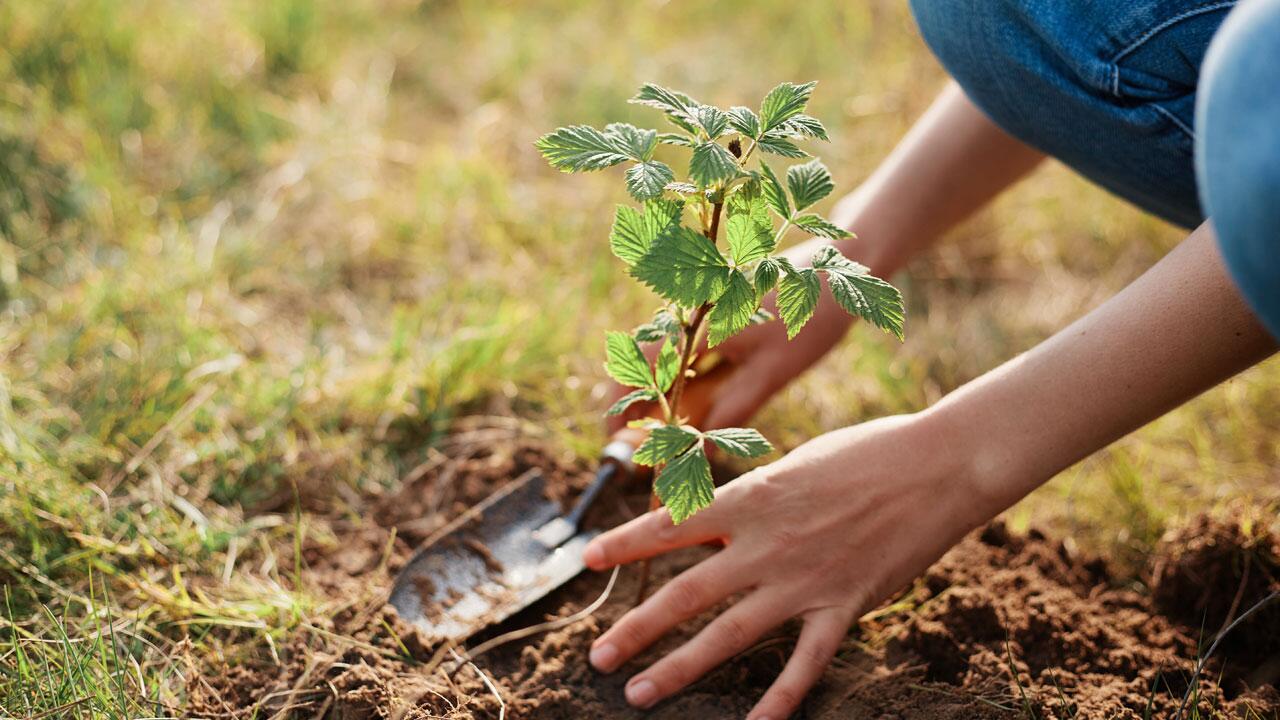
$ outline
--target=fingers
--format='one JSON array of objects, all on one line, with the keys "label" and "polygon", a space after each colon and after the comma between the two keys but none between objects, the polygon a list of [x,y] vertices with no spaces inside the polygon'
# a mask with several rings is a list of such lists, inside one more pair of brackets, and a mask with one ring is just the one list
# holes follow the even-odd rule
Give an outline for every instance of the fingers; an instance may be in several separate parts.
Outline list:
[{"label": "fingers", "polygon": [[706,430],[728,427],[738,427],[746,424],[755,413],[768,399],[775,390],[770,381],[771,373],[765,366],[772,361],[768,358],[757,355],[736,369],[726,382],[725,387],[708,413],[703,426]]},{"label": "fingers", "polygon": [[748,716],[748,720],[783,720],[791,715],[799,706],[805,695],[820,678],[834,656],[852,621],[852,613],[842,608],[827,608],[811,614],[807,617],[793,653],[784,670]]},{"label": "fingers", "polygon": [[723,537],[726,532],[720,520],[723,514],[714,503],[677,526],[673,524],[669,513],[664,507],[645,514],[594,538],[584,550],[583,559],[588,568],[599,571],[685,547],[700,544]]},{"label": "fingers", "polygon": [[678,624],[699,614],[744,587],[747,581],[733,562],[724,555],[717,555],[693,567],[669,582],[649,599],[623,616],[606,633],[596,640],[590,653],[590,662],[599,670],[610,672],[650,645]]},{"label": "fingers", "polygon": [[691,640],[630,680],[625,691],[628,702],[636,707],[647,708],[694,682],[710,670],[748,648],[762,635],[785,620],[788,614],[785,605],[777,595],[762,591],[753,593],[724,612]]}]

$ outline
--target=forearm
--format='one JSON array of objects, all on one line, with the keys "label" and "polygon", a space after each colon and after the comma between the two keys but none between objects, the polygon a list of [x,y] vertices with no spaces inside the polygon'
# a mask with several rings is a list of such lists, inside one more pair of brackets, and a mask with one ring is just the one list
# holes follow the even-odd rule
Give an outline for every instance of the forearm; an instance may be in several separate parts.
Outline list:
[{"label": "forearm", "polygon": [[1003,509],[1066,467],[1275,352],[1276,344],[1247,308],[1225,271],[1208,222],[1118,295],[1032,350],[962,387],[925,413],[930,424],[944,435],[993,513]]},{"label": "forearm", "polygon": [[869,179],[837,205],[833,219],[856,232],[859,237],[840,244],[842,252],[868,265],[880,276],[892,274],[916,254],[1034,168],[1044,155],[1006,134],[971,103],[955,83],[949,85]]}]

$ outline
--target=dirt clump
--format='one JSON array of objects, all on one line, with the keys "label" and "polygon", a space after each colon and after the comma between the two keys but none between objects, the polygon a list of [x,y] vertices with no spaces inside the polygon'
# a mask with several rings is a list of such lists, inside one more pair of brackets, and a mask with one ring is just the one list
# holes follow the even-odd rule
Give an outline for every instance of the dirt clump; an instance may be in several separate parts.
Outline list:
[{"label": "dirt clump", "polygon": [[[1172,717],[1190,680],[1199,648],[1201,615],[1230,614],[1204,586],[1209,582],[1230,599],[1252,597],[1274,581],[1274,553],[1263,557],[1251,536],[1249,579],[1233,550],[1243,539],[1218,522],[1198,520],[1162,546],[1150,595],[1126,588],[1096,559],[1075,555],[1065,544],[1034,531],[1018,535],[997,521],[966,538],[891,603],[856,626],[796,717],[830,720],[853,717],[911,719],[1116,718]],[[304,545],[305,579],[318,596],[337,599],[324,617],[312,618],[270,652],[198,669],[189,676],[189,715],[196,717],[465,718],[529,718],[741,718],[759,699],[786,663],[800,626],[790,622],[679,694],[646,712],[632,710],[622,698],[626,678],[692,637],[722,606],[692,621],[611,676],[594,672],[586,660],[591,641],[629,609],[637,589],[637,573],[624,569],[610,599],[594,616],[579,623],[501,647],[451,671],[448,652],[428,645],[384,603],[391,580],[420,540],[531,466],[544,470],[550,491],[568,500],[588,481],[590,468],[558,460],[531,443],[487,447],[449,458],[392,493],[369,498],[366,511],[334,520],[328,535],[339,540]],[[1198,683],[1200,715],[1280,719],[1280,692],[1258,671],[1280,653],[1280,636],[1264,615],[1246,642],[1232,648]],[[472,642],[579,610],[603,592],[607,575],[587,573]],[[640,512],[647,502],[646,487],[614,485],[597,502],[593,524],[613,526]],[[655,584],[665,582],[715,551],[697,547],[658,558],[651,568]]]}]

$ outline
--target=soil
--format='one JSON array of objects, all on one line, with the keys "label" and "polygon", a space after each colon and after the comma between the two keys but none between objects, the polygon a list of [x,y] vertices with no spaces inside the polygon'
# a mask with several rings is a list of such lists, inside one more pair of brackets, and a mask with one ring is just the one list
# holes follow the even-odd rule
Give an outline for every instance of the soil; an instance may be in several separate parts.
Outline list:
[{"label": "soil", "polygon": [[[1068,551],[1073,546],[1035,532],[1012,534],[998,521],[974,533],[940,560],[916,584],[852,630],[834,663],[797,713],[803,718],[1173,718],[1193,675],[1199,644],[1280,586],[1280,540],[1236,523],[1200,518],[1166,537],[1146,578],[1113,578],[1105,562]],[[312,540],[303,547],[306,577],[316,594],[339,599],[336,612],[305,625],[271,653],[195,668],[189,679],[189,714],[198,717],[469,718],[535,718],[742,718],[781,670],[799,629],[791,623],[670,700],[643,714],[626,706],[621,692],[627,677],[694,634],[714,613],[705,614],[612,676],[595,673],[585,661],[590,641],[631,606],[639,573],[624,570],[610,599],[594,616],[570,626],[497,648],[448,674],[447,653],[426,645],[384,602],[387,587],[418,541],[531,466],[543,469],[552,495],[567,501],[589,481],[589,469],[550,456],[533,445],[457,447],[454,455],[390,495],[365,498],[366,507],[333,520],[329,529],[337,541]],[[1204,667],[1194,703],[1203,717],[1280,718],[1280,602],[1236,627]],[[572,614],[601,594],[608,576],[586,573],[476,641],[509,630]],[[646,507],[645,487],[611,487],[599,499],[588,522],[602,528],[623,521]],[[653,581],[664,582],[714,551],[698,547],[653,562]],[[501,701],[480,674],[492,681]]]}]

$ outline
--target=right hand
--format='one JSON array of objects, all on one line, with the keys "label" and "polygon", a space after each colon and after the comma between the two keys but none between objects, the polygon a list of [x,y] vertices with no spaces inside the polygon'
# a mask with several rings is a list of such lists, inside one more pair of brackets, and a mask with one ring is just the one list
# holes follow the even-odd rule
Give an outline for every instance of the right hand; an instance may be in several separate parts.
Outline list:
[{"label": "right hand", "polygon": [[[846,333],[853,321],[825,291],[814,315],[797,336],[789,342],[781,320],[749,327],[713,349],[728,366],[725,370],[728,374],[713,393],[708,414],[699,427],[705,429],[743,426],[771,397],[823,357]],[[607,418],[606,425],[611,435],[624,426],[628,421],[653,415],[653,404],[638,403],[621,415]],[[814,251],[830,241],[816,238],[790,248],[782,253],[798,266],[807,266]],[[613,402],[627,393],[630,389],[614,384],[608,400]],[[761,304],[776,315],[775,293],[770,293]],[[656,344],[645,349],[651,360],[658,349]],[[695,376],[685,391],[692,391],[699,381]]]}]

